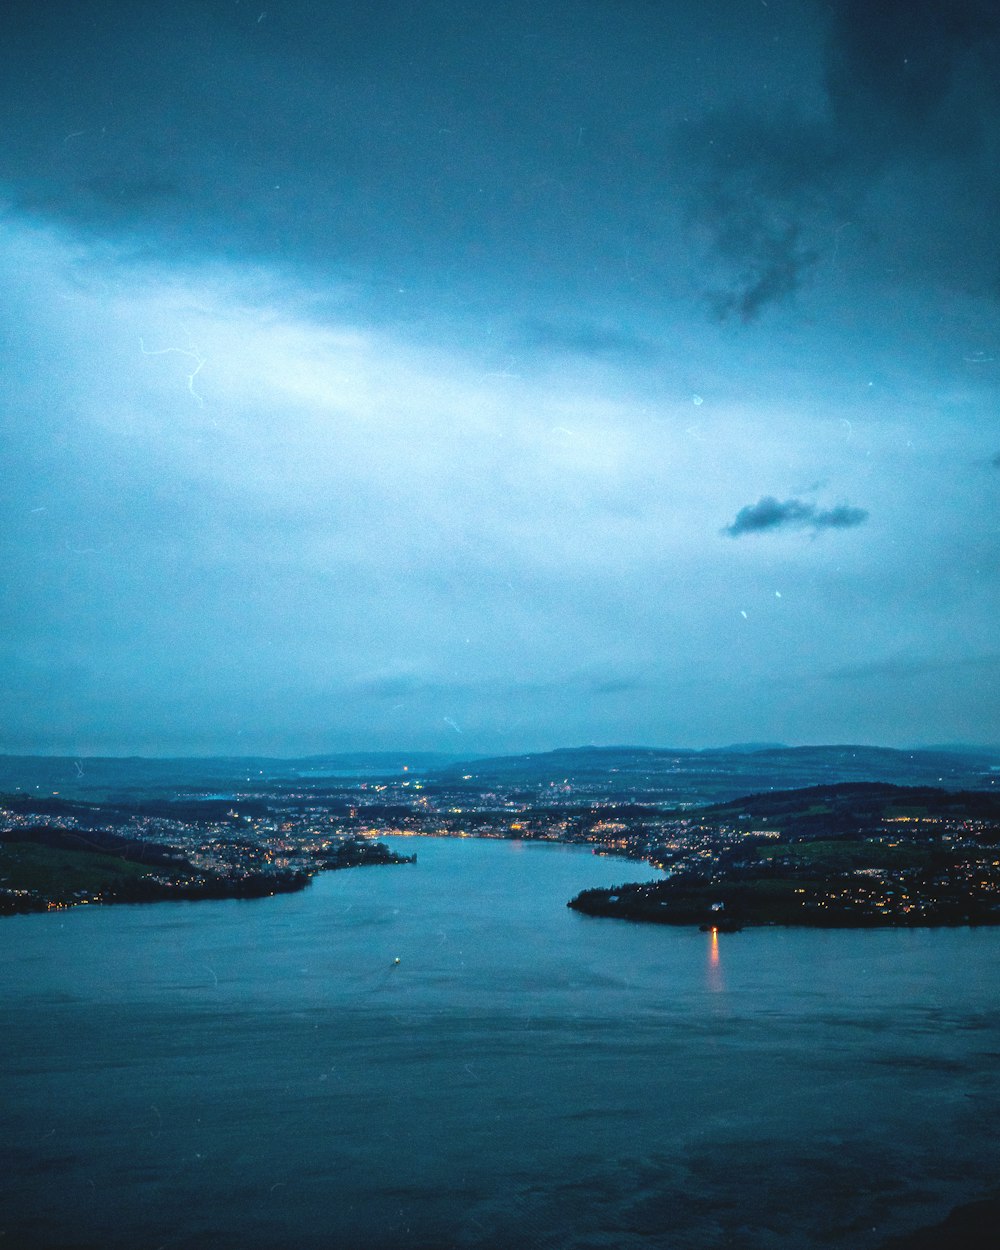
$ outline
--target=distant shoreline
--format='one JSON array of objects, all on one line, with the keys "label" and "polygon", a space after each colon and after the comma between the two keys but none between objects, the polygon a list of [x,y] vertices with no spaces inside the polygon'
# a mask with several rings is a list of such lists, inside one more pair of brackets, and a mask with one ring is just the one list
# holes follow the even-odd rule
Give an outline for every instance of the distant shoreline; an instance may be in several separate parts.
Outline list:
[{"label": "distant shoreline", "polygon": [[307,871],[301,867],[248,869],[237,862],[220,865],[213,870],[196,867],[176,850],[127,840],[95,830],[84,836],[75,831],[43,828],[10,830],[0,833],[0,916],[61,911],[76,907],[178,901],[191,902],[230,899],[257,899],[304,890],[318,873],[367,866],[416,862],[416,856],[399,855],[381,843],[346,841],[315,859]]},{"label": "distant shoreline", "polygon": [[800,927],[830,929],[857,929],[1000,926],[1000,911],[992,878],[986,882],[991,892],[984,894],[969,888],[963,880],[953,889],[936,882],[909,881],[906,896],[849,894],[841,876],[818,877],[746,876],[735,874],[710,881],[692,880],[682,875],[664,880],[585,890],[566,903],[569,908],[587,916],[663,925],[692,926],[724,933],[757,927]]},{"label": "distant shoreline", "polygon": [[907,1234],[895,1236],[881,1244],[880,1250],[994,1250],[997,1242],[997,1230],[1000,1225],[1000,1197],[993,1196],[954,1207],[944,1220]]},{"label": "distant shoreline", "polygon": [[631,907],[607,900],[602,904],[588,896],[605,893],[613,895],[616,891],[584,891],[566,904],[568,908],[591,917],[676,927],[695,927],[720,933],[737,932],[744,929],[776,927],[830,929],[887,929],[989,927],[1000,925],[1000,913],[984,913],[977,916],[904,918],[855,915],[851,914],[789,917],[743,916],[722,918],[700,910],[694,915],[683,909],[673,911],[666,907],[657,912],[651,908]]}]

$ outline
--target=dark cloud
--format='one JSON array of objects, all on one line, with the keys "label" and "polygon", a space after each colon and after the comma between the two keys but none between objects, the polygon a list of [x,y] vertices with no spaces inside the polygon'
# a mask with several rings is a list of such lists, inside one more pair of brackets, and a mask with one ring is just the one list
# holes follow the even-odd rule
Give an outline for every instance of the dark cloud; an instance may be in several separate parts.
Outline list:
[{"label": "dark cloud", "polygon": [[712,306],[722,319],[735,315],[745,322],[754,320],[766,306],[789,297],[800,288],[820,256],[819,238],[832,234],[838,214],[847,211],[834,177],[838,164],[830,133],[821,125],[784,118],[780,124],[737,114],[712,116],[699,125],[686,127],[680,152],[699,172],[698,195],[691,208],[691,220],[721,264],[721,285],[709,293]]},{"label": "dark cloud", "polygon": [[596,696],[607,696],[621,694],[632,694],[645,689],[648,683],[637,678],[611,678],[603,681],[595,681],[590,688],[590,693]]},{"label": "dark cloud", "polygon": [[[0,144],[8,202],[106,235],[138,237],[170,256],[218,251],[329,269],[357,280],[391,271],[391,292],[430,272],[442,288],[480,293],[490,279],[538,288],[571,280],[595,296],[676,295],[688,281],[706,288],[717,316],[750,322],[808,287],[834,253],[876,247],[900,270],[925,265],[980,289],[996,276],[1000,249],[1000,184],[991,145],[998,130],[999,45],[992,5],[974,0],[734,6],[718,0],[612,6],[604,0],[557,0],[542,6],[514,0],[500,12],[436,0],[417,6],[397,0],[373,8],[356,0],[299,0],[260,12],[227,0],[183,0],[159,9],[130,0],[94,5],[20,0],[0,34],[9,70],[0,83],[6,126]],[[906,224],[886,222],[885,205],[874,209],[885,170],[926,165],[928,156],[949,167],[920,174]],[[704,240],[717,272],[689,277],[684,216]],[[569,351],[611,353],[611,340],[588,344],[584,331]],[[854,258],[871,275],[871,254]]]},{"label": "dark cloud", "polygon": [[855,527],[863,523],[868,517],[867,511],[842,504],[825,511],[819,510],[815,505],[796,499],[781,501],[767,495],[761,498],[757,503],[745,506],[738,512],[733,522],[721,532],[735,538],[748,534],[768,532],[780,529],[808,529],[816,532],[826,529],[842,529]]},{"label": "dark cloud", "polygon": [[752,244],[743,256],[747,266],[731,289],[715,296],[715,304],[721,320],[735,313],[744,323],[755,320],[763,308],[796,293],[820,254],[815,248],[802,246],[800,242],[800,227],[792,223],[779,235],[772,234],[763,226],[755,230]]},{"label": "dark cloud", "polygon": [[533,320],[524,325],[518,344],[531,350],[624,360],[648,359],[656,353],[656,346],[647,339],[617,327],[580,322],[562,322]]},{"label": "dark cloud", "polygon": [[[721,274],[707,294],[719,316],[752,321],[767,307],[788,300],[824,263],[856,264],[871,273],[873,262],[896,280],[930,281],[996,296],[1000,286],[1000,189],[994,140],[1000,128],[1000,19],[993,2],[966,0],[945,6],[936,0],[840,0],[832,6],[824,49],[800,84],[800,99],[814,91],[827,107],[798,120],[787,103],[777,109],[758,96],[677,132],[675,150],[694,170],[691,216]],[[841,235],[847,223],[855,227],[847,240]]]},{"label": "dark cloud", "polygon": [[89,179],[80,186],[80,191],[92,195],[98,199],[112,204],[123,203],[132,208],[146,211],[159,201],[173,199],[181,194],[181,188],[175,183],[167,179],[151,175],[136,178],[127,173],[99,175]]},{"label": "dark cloud", "polygon": [[[857,699],[801,708],[793,725],[779,684],[906,648],[992,652],[993,551],[969,495],[969,473],[1000,470],[981,440],[995,411],[1000,304],[982,300],[1000,261],[1000,72],[992,4],[882,0],[551,0],[479,7],[450,0],[286,0],[263,8],[246,0],[8,1],[0,28],[0,186],[4,434],[18,468],[2,482],[4,567],[20,610],[0,649],[0,712],[34,743],[95,741],[246,749],[253,735],[282,752],[407,741],[444,745],[460,724],[470,747],[632,737],[687,742],[912,731],[914,707]],[[781,561],[782,633],[733,623],[732,559],[786,547],[809,548],[810,560]],[[953,719],[925,700],[932,736],[979,736],[1000,710],[970,679]],[[894,523],[816,542],[818,531],[861,526],[865,512],[826,501],[863,495]],[[729,627],[746,636],[737,689],[725,657]],[[791,473],[795,497],[736,502]],[[712,542],[728,515],[727,537],[764,534],[752,551]],[[920,550],[920,578],[893,540],[904,532]]]},{"label": "dark cloud", "polygon": [[405,699],[435,691],[431,683],[412,674],[394,674],[356,681],[349,684],[347,691],[352,698],[377,700],[384,699]]},{"label": "dark cloud", "polygon": [[437,698],[468,698],[489,689],[506,698],[521,698],[534,695],[549,697],[571,688],[577,696],[590,698],[635,693],[648,687],[648,680],[631,673],[609,673],[571,670],[540,679],[527,679],[508,681],[451,678],[445,679],[430,673],[421,675],[414,672],[387,674],[345,682],[339,689],[349,699],[374,701],[386,699],[401,700],[425,700]]},{"label": "dark cloud", "polygon": [[[841,0],[835,6],[827,59],[827,87],[838,122],[865,138],[866,147],[881,142],[896,150],[914,140],[922,149],[941,138],[943,118],[939,116],[961,75],[977,76],[996,62],[996,41],[1000,28],[994,0],[961,0],[943,5],[939,0]],[[971,130],[978,132],[977,117],[967,114],[962,120],[963,146]]]},{"label": "dark cloud", "polygon": [[[661,221],[650,231],[655,186],[647,121],[660,100],[662,65],[643,23],[614,21],[570,0],[539,6],[516,0],[499,12],[440,0],[389,0],[375,8],[358,0],[302,0],[271,7],[261,23],[258,9],[224,0],[178,0],[167,12],[128,0],[91,7],[58,0],[40,7],[20,0],[0,29],[0,45],[10,72],[0,77],[0,107],[5,113],[0,200],[96,233],[137,240],[170,259],[215,253],[276,260],[284,267],[322,268],[355,281],[387,275],[393,294],[425,277],[441,291],[479,294],[498,273],[506,291],[527,277],[534,289],[568,276],[624,273],[623,248],[640,237],[654,263],[669,269],[675,233]],[[672,20],[683,29],[693,22],[681,7]]]},{"label": "dark cloud", "polygon": [[949,675],[961,670],[994,674],[1000,673],[1000,655],[985,654],[958,658],[922,657],[892,657],[854,665],[843,666],[828,672],[825,676],[828,681],[848,681],[876,679],[883,680],[903,680],[941,674]]}]

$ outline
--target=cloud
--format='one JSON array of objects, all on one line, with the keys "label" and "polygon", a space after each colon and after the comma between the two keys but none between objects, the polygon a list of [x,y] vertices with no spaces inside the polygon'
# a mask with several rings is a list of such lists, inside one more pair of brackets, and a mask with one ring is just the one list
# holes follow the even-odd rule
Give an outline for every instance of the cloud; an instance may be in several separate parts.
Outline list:
[{"label": "cloud", "polygon": [[[831,0],[829,5],[720,5],[718,29],[689,5],[643,3],[612,23],[599,4],[503,5],[504,13],[437,0],[422,7],[433,38],[416,38],[410,4],[385,3],[376,23],[364,5],[306,0],[272,9],[262,25],[247,6],[178,0],[168,7],[115,4],[113,19],[94,18],[90,6],[13,4],[18,17],[5,25],[10,71],[0,83],[0,104],[12,120],[0,138],[8,193],[19,207],[185,264],[193,255],[238,256],[372,284],[394,315],[420,317],[419,282],[425,280],[435,299],[516,308],[511,319],[544,308],[549,292],[568,278],[594,305],[580,310],[581,326],[539,338],[539,348],[610,359],[632,350],[608,331],[606,303],[614,296],[671,299],[691,283],[684,217],[701,233],[718,272],[695,278],[721,318],[753,322],[821,277],[824,260],[855,261],[867,282],[917,263],[899,246],[909,231],[920,260],[980,288],[997,276],[996,159],[996,24],[988,1]],[[918,185],[885,187],[882,174],[905,164]],[[881,267],[854,253],[879,247]],[[928,152],[949,166],[927,169]]]},{"label": "cloud", "polygon": [[696,126],[687,126],[680,148],[682,158],[695,169],[698,191],[689,216],[722,266],[720,282],[710,293],[710,300],[720,320],[735,315],[745,322],[754,321],[767,306],[784,301],[801,287],[820,256],[820,240],[829,236],[846,207],[833,175],[838,172],[838,158],[828,126],[807,120],[750,118],[742,114],[714,114]]},{"label": "cloud", "polygon": [[[944,6],[936,0],[893,0],[873,5],[869,0],[840,0],[835,6],[827,57],[827,88],[838,120],[865,135],[867,143],[884,143],[896,150],[914,140],[923,147],[935,139],[934,130],[949,120],[939,114],[961,79],[988,68],[988,59],[995,58],[1000,27],[991,0],[957,0]],[[975,119],[966,117],[963,126]]]},{"label": "cloud", "polygon": [[795,499],[780,501],[770,496],[764,496],[756,503],[745,506],[738,512],[733,522],[720,532],[734,538],[748,534],[768,532],[780,529],[808,529],[815,532],[826,529],[843,529],[857,527],[869,517],[866,510],[845,505],[839,505],[829,510],[821,511],[814,505]]},{"label": "cloud", "polygon": [[735,312],[744,323],[755,320],[763,309],[770,304],[779,302],[795,293],[818,258],[819,253],[813,248],[801,246],[799,226],[791,225],[779,236],[769,235],[766,230],[758,231],[750,256],[749,266],[730,290],[719,295],[715,300],[720,318],[724,320]]},{"label": "cloud", "polygon": [[527,348],[551,353],[617,360],[644,360],[656,355],[655,345],[648,339],[616,327],[579,321],[565,322],[532,319],[524,325],[521,334],[521,343]]},{"label": "cloud", "polygon": [[690,216],[719,272],[707,295],[719,317],[755,321],[768,307],[789,301],[825,264],[870,273],[875,262],[892,282],[937,280],[996,298],[999,288],[995,258],[1000,244],[996,213],[983,213],[982,205],[1000,201],[994,139],[1000,120],[1000,102],[994,85],[1000,72],[1000,20],[988,0],[961,0],[947,7],[934,0],[836,0],[824,43],[813,51],[792,101],[763,96],[741,100],[677,131],[673,150],[691,172]]},{"label": "cloud", "polygon": [[954,675],[963,670],[993,674],[1000,672],[1000,654],[980,654],[957,658],[892,656],[859,664],[841,666],[825,674],[827,681],[849,681],[874,679],[887,680],[905,680],[939,674]]}]

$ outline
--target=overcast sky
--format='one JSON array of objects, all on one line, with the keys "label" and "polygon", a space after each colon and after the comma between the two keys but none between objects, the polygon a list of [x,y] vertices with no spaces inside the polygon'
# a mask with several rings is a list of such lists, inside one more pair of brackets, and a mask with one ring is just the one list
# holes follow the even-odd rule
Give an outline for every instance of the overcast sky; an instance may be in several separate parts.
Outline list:
[{"label": "overcast sky", "polygon": [[744,740],[905,744],[1000,741],[1000,23],[991,0],[537,0],[486,5],[446,0],[11,0],[3,7],[0,147],[3,627],[0,631],[0,751],[65,753],[282,754],[396,747],[496,754],[591,742],[700,747]]}]

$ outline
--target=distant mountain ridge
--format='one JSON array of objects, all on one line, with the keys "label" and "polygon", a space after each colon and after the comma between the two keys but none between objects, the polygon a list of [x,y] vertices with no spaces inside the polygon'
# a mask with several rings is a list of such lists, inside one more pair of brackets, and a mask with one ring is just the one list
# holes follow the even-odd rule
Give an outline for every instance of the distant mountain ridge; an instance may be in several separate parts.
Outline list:
[{"label": "distant mountain ridge", "polygon": [[642,762],[703,759],[707,760],[731,756],[749,759],[830,762],[841,764],[854,759],[859,767],[870,767],[875,760],[887,765],[902,766],[905,760],[928,767],[953,766],[957,755],[972,765],[1000,767],[1000,748],[982,747],[897,748],[852,744],[796,746],[748,743],[722,747],[694,748],[663,748],[627,745],[563,747],[544,752],[492,757],[474,757],[466,762],[458,761],[452,766],[455,771],[463,767],[470,767],[481,772],[502,770],[515,771],[523,765],[542,769],[550,765],[555,773],[566,762],[576,767],[619,767],[622,763],[632,765]]},{"label": "distant mountain ridge", "polygon": [[226,792],[275,783],[308,785],[329,778],[348,778],[417,775],[446,766],[456,757],[433,753],[396,751],[339,753],[287,759],[263,756],[231,757],[145,757],[29,756],[0,754],[0,793],[20,790],[80,797],[122,797],[134,792],[144,794],[191,789]]},{"label": "distant mountain ridge", "polygon": [[885,748],[854,745],[688,749],[673,750],[641,747],[588,747],[566,748],[544,753],[471,760],[443,771],[443,779],[462,777],[481,787],[504,784],[592,786],[600,784],[641,793],[654,802],[709,803],[772,790],[788,790],[823,784],[868,782],[974,790],[1000,785],[1000,751],[987,748],[965,751]]},{"label": "distant mountain ridge", "polygon": [[870,782],[964,790],[1000,788],[1000,748],[893,748],[856,745],[792,746],[749,743],[701,749],[634,746],[580,746],[507,756],[466,758],[423,752],[351,752],[286,759],[262,756],[189,758],[33,756],[0,755],[0,793],[22,792],[97,800],[194,794],[221,799],[273,789],[306,791],[379,779],[422,778],[446,787],[487,790],[494,788],[538,790],[545,787],[579,788],[581,800],[626,794],[657,804],[706,804],[756,793],[838,783]]}]

